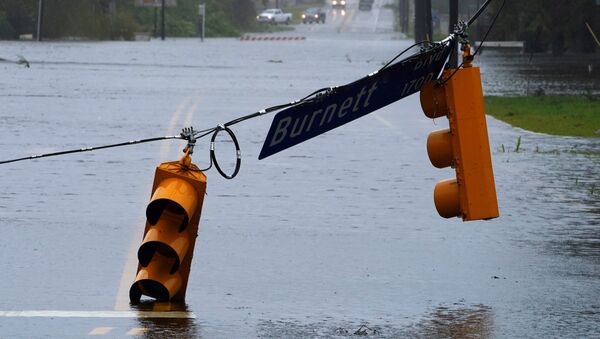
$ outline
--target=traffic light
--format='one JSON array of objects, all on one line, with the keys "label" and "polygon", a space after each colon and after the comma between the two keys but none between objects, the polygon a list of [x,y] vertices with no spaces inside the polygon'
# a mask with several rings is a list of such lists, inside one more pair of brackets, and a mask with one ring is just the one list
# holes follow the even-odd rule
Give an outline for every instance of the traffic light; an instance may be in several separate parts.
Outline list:
[{"label": "traffic light", "polygon": [[440,83],[432,81],[422,87],[420,95],[421,104],[426,117],[433,118],[445,116],[449,119],[449,128],[436,131],[430,134],[427,141],[427,151],[432,164],[437,168],[454,167],[457,177],[437,182],[434,191],[434,201],[438,213],[444,218],[461,217],[465,221],[497,218],[499,214],[489,144],[479,68],[471,65],[472,56],[468,44],[465,48],[464,64],[460,69],[445,69]]},{"label": "traffic light", "polygon": [[151,198],[146,210],[147,219],[142,243],[138,251],[138,258],[139,262],[135,281],[130,289],[130,300],[133,305],[139,303],[142,295],[146,295],[159,301],[171,301],[180,302],[184,301],[191,263],[206,186],[206,177],[192,162],[187,152],[180,161],[162,163],[156,169]]}]

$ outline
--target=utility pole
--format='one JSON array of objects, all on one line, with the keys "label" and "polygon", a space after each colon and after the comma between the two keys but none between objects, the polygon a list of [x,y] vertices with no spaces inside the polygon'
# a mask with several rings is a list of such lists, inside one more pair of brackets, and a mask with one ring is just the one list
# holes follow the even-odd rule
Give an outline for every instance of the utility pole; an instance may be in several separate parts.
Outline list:
[{"label": "utility pole", "polygon": [[205,33],[205,24],[206,10],[206,6],[204,2],[201,2],[200,6],[199,4],[199,14],[201,22],[199,24],[200,33],[200,37],[202,42],[204,41]]},{"label": "utility pole", "polygon": [[161,5],[161,40],[165,40],[165,1],[167,0],[162,0]]},{"label": "utility pole", "polygon": [[400,17],[399,19],[401,32],[405,33],[406,34],[408,33],[409,21],[409,0],[399,0],[399,13]]},{"label": "utility pole", "polygon": [[415,8],[415,42],[426,41],[432,41],[432,28],[431,5],[431,0],[414,0]]},{"label": "utility pole", "polygon": [[158,29],[157,25],[158,17],[158,7],[154,7],[154,18],[153,37],[156,38],[158,37]]},{"label": "utility pole", "polygon": [[39,0],[38,7],[38,13],[37,32],[37,41],[42,41],[43,31],[43,17],[44,7],[43,0]]},{"label": "utility pole", "polygon": [[[459,7],[458,0],[449,0],[449,34],[454,33],[455,27],[458,23],[458,13]],[[450,58],[449,64],[451,68],[458,68],[458,46],[455,46],[451,53]]]}]

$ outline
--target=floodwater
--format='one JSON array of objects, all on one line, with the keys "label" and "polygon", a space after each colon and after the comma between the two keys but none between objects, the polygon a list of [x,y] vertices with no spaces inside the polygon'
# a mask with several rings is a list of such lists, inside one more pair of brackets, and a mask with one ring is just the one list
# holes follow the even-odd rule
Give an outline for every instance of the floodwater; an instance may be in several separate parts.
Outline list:
[{"label": "floodwater", "polygon": [[[159,162],[177,160],[184,143],[171,141],[1,165],[0,218],[3,235],[0,245],[0,271],[0,338],[56,337],[79,338],[105,330],[107,337],[143,336],[148,338],[317,337],[390,337],[445,338],[598,337],[600,320],[600,140],[550,136],[527,132],[488,117],[489,131],[501,217],[492,221],[467,223],[438,217],[431,198],[436,181],[453,176],[452,171],[432,168],[424,148],[428,132],[447,126],[443,119],[431,121],[422,114],[415,95],[265,160],[256,160],[272,118],[268,115],[234,126],[242,147],[242,168],[239,177],[229,181],[208,170],[208,183],[185,308],[194,317],[177,319],[101,317],[6,316],[6,311],[139,311],[127,304],[127,290],[136,273],[126,265],[140,243],[154,168]],[[0,51],[7,57],[25,55],[32,68],[0,63],[0,144],[2,159],[176,133],[185,125],[203,129],[276,104],[298,99],[320,87],[347,83],[373,71],[411,43],[386,34],[353,33],[351,22],[341,40],[335,33],[305,32],[308,40],[244,42],[233,39],[209,39],[202,43],[194,39],[141,42],[0,42]],[[208,161],[207,139],[198,144],[193,160],[202,168]],[[485,52],[478,61],[485,74],[507,74],[503,68],[494,69]],[[225,150],[220,156],[230,169],[234,152]],[[365,13],[357,13],[357,22],[366,23]]]},{"label": "floodwater", "polygon": [[512,95],[553,94],[600,95],[600,56],[596,54],[567,54],[560,56],[553,56],[549,54],[526,54],[516,51],[488,50],[483,46],[481,56],[476,58],[476,62],[482,67],[482,78],[484,89],[486,95]]}]

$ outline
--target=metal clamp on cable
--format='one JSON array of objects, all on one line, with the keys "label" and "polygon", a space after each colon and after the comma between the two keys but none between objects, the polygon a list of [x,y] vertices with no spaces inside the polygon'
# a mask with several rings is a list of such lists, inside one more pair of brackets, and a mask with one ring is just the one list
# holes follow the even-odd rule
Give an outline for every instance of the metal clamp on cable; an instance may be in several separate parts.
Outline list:
[{"label": "metal clamp on cable", "polygon": [[[210,157],[211,161],[215,166],[220,175],[227,179],[233,179],[238,173],[240,169],[241,163],[241,152],[239,144],[237,139],[235,135],[232,130],[225,126],[219,125],[215,130],[212,136],[210,146]],[[230,176],[224,173],[220,167],[216,158],[215,151],[214,143],[218,133],[223,130],[228,133],[231,139],[235,146],[236,150],[236,164],[235,168],[233,172]]]},{"label": "metal clamp on cable", "polygon": [[183,152],[187,152],[189,149],[189,155],[193,154],[193,149],[195,145],[196,141],[195,132],[192,125],[191,127],[187,127],[183,128],[181,134],[180,133],[181,138],[188,141],[188,143],[184,149]]}]

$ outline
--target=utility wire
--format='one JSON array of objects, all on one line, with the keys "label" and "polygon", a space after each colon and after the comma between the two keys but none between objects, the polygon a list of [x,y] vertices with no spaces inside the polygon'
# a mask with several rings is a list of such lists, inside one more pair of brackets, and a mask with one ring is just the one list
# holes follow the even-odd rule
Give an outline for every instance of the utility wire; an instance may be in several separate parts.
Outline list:
[{"label": "utility wire", "polygon": [[[473,58],[478,54],[486,39],[488,35],[491,31],[505,4],[506,0],[504,0],[495,15],[486,32],[479,45],[473,54]],[[467,27],[471,25],[479,16],[492,0],[489,0],[485,3],[484,3],[474,16],[468,21]],[[464,60],[453,72],[449,77],[439,82],[438,86],[441,86],[448,82],[457,72],[464,64]],[[458,35],[456,32],[452,35]]]},{"label": "utility wire", "polygon": [[119,147],[151,142],[163,140],[176,139],[184,139],[180,136],[162,136],[164,137],[146,138],[148,139],[135,140],[119,143],[107,145],[90,147],[69,150],[57,152],[34,155],[10,160],[0,161],[0,165],[15,162],[27,160],[32,160],[47,157],[63,155],[75,153],[85,152],[98,150],[102,149]]},{"label": "utility wire", "polygon": [[[474,53],[472,57],[476,56],[486,40],[488,36],[495,24],[497,19],[502,11],[507,0],[503,0],[501,5],[495,15],[478,47]],[[488,0],[482,7],[474,17],[474,18],[478,17],[481,13],[480,12],[487,7],[487,4],[492,0]],[[469,22],[469,26],[473,19],[472,17],[470,21]]]}]

